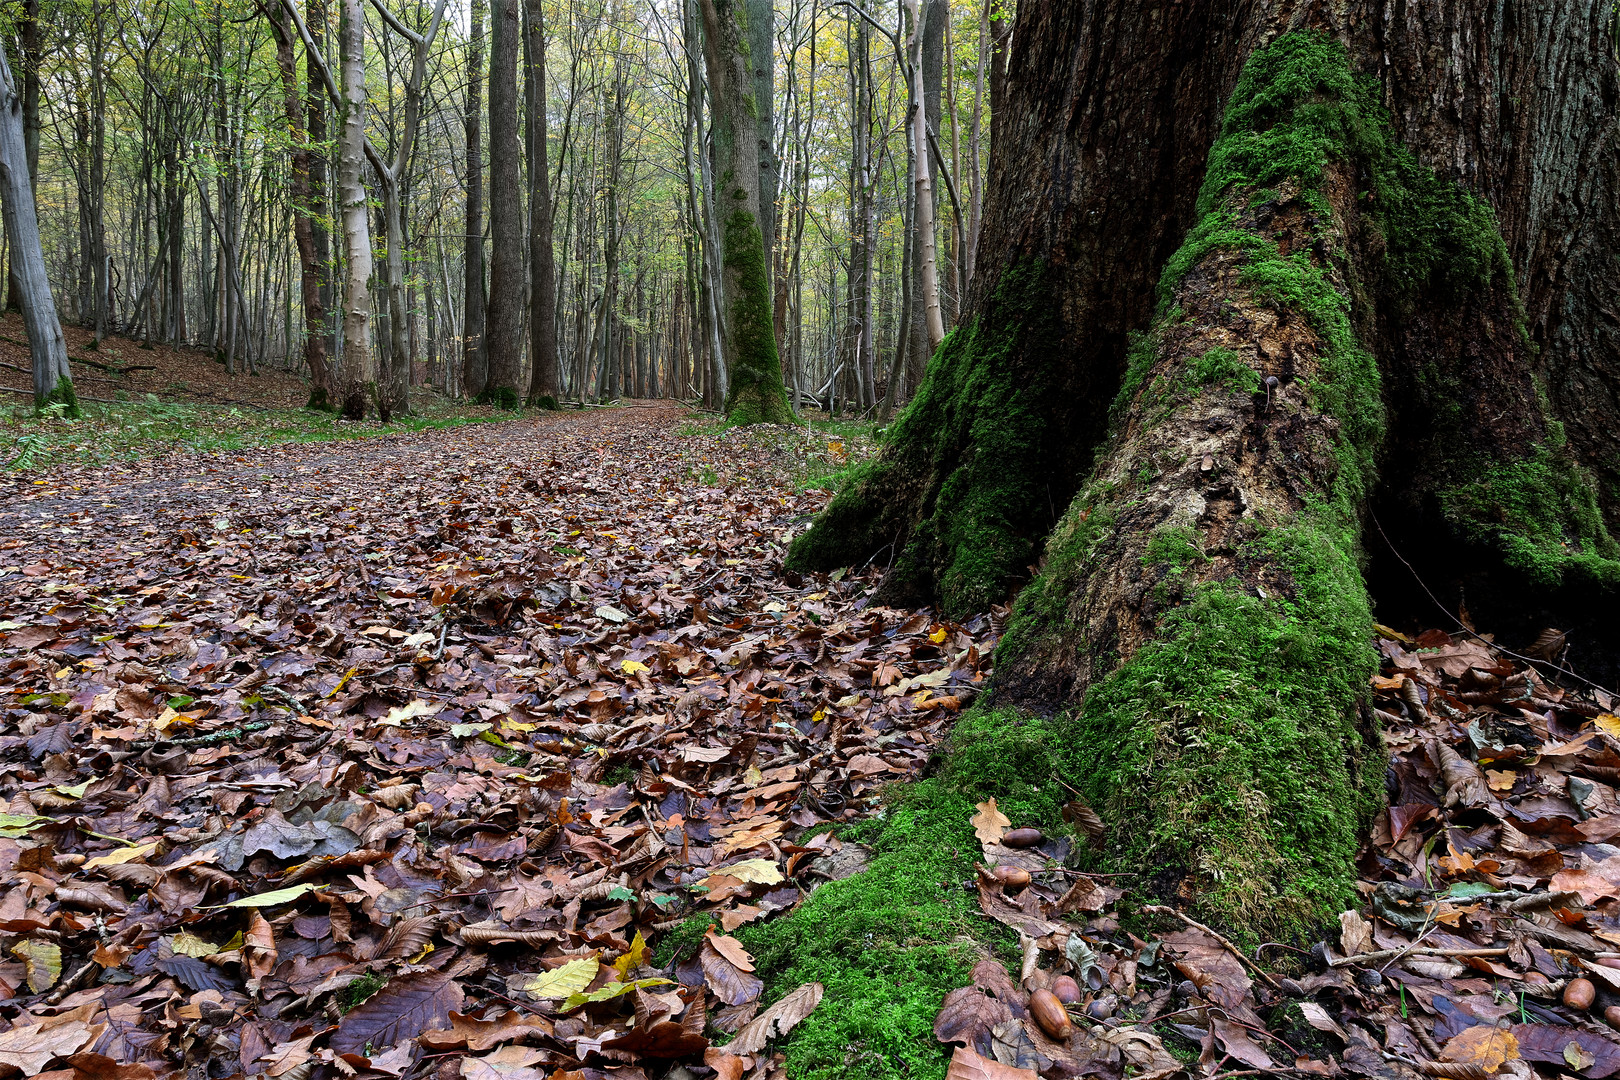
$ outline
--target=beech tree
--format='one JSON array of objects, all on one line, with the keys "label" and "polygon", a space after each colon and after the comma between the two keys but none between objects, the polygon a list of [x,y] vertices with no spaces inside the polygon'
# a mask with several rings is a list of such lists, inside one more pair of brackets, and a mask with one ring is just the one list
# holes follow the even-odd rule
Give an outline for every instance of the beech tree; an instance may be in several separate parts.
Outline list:
[{"label": "beech tree", "polygon": [[1385,765],[1364,691],[1375,666],[1368,576],[1395,546],[1443,601],[1505,626],[1550,612],[1594,623],[1593,599],[1620,585],[1620,547],[1615,544],[1620,333],[1609,298],[1620,275],[1620,161],[1614,153],[1612,104],[1620,95],[1610,5],[1552,4],[1531,12],[1473,0],[1441,5],[1024,1],[1017,9],[995,121],[983,229],[963,324],[946,340],[881,455],[793,545],[789,565],[813,569],[892,560],[883,599],[934,600],[951,616],[986,608],[1016,592],[990,694],[971,722],[1020,729],[1107,825],[1101,864],[1222,924],[1265,934],[1298,933],[1349,900],[1358,833],[1383,798]]},{"label": "beech tree", "polygon": [[754,77],[748,62],[746,0],[702,0],[704,55],[712,98],[716,212],[722,239],[722,319],[730,384],[725,406],[727,417],[744,424],[790,422],[792,417],[785,394],[773,326],[771,285],[761,223],[759,175],[761,152]]},{"label": "beech tree", "polygon": [[525,299],[521,166],[518,132],[517,75],[520,39],[519,0],[493,0],[491,7],[491,41],[488,96],[489,116],[489,204],[491,235],[491,260],[485,348],[488,358],[487,382],[479,399],[512,409],[521,403],[526,385],[522,324]]}]

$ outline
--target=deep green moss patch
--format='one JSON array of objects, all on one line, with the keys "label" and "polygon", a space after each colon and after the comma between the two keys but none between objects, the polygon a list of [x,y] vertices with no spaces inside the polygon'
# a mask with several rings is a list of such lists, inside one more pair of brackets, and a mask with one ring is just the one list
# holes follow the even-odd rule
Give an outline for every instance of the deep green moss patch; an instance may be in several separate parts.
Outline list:
[{"label": "deep green moss patch", "polygon": [[1234,351],[1215,346],[1193,360],[1189,367],[1189,375],[1197,386],[1220,386],[1234,393],[1252,394],[1258,390],[1261,384],[1259,374]]},{"label": "deep green moss patch", "polygon": [[1022,579],[1067,492],[1059,463],[1070,448],[1060,445],[1050,414],[1056,399],[1055,364],[1025,362],[1025,352],[1056,335],[1056,314],[1044,268],[1025,262],[1005,270],[980,318],[951,332],[930,362],[923,384],[888,432],[889,451],[847,484],[810,531],[795,541],[787,563],[794,569],[825,569],[863,563],[876,554],[894,564],[889,585],[898,598],[938,598],[947,617],[961,617],[986,608]]},{"label": "deep green moss patch", "polygon": [[1620,586],[1620,548],[1607,529],[1592,483],[1572,458],[1559,425],[1549,425],[1551,438],[1523,459],[1484,465],[1473,479],[1441,491],[1442,513],[1466,540],[1496,548],[1506,565],[1535,585],[1550,588],[1568,584],[1584,584],[1612,588]]},{"label": "deep green moss patch", "polygon": [[760,228],[754,215],[739,208],[726,217],[723,250],[725,271],[737,281],[739,297],[731,303],[727,316],[730,387],[725,408],[726,419],[738,425],[793,422],[781,375],[770,302],[771,291]]}]

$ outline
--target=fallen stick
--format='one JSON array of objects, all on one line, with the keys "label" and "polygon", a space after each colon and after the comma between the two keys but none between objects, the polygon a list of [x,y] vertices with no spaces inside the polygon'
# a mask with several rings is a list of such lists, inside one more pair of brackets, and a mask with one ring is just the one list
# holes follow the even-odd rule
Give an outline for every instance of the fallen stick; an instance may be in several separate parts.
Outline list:
[{"label": "fallen stick", "polygon": [[1369,964],[1409,956],[1468,957],[1495,957],[1508,955],[1509,950],[1505,948],[1454,949],[1427,947],[1404,947],[1397,949],[1387,949],[1345,957],[1338,957],[1329,961],[1329,967],[1341,967],[1356,964]]}]

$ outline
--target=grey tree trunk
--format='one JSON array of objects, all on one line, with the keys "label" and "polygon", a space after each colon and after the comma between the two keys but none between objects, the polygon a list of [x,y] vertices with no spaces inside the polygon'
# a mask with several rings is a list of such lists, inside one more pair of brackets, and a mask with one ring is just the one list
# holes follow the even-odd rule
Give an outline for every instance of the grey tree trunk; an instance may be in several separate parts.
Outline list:
[{"label": "grey tree trunk", "polygon": [[[774,101],[775,0],[746,0],[748,51],[747,60],[753,76],[752,96],[757,123],[758,155],[759,221],[763,243],[768,286],[773,286],[777,227],[776,202],[779,184],[779,160],[776,151]],[[775,325],[773,292],[773,335]]]},{"label": "grey tree trunk", "polygon": [[482,50],[486,0],[472,0],[468,58],[468,79],[466,93],[465,138],[467,173],[465,220],[462,379],[463,393],[477,399],[483,394],[488,381],[488,357],[486,339],[486,271],[483,232],[484,191],[482,133]]},{"label": "grey tree trunk", "polygon": [[339,34],[341,105],[338,145],[338,193],[345,248],[345,277],[343,301],[343,341],[335,381],[342,416],[353,421],[365,418],[369,399],[374,400],[381,419],[388,420],[386,398],[378,393],[376,362],[370,346],[371,303],[370,284],[373,262],[367,195],[362,179],[365,156],[364,120],[367,100],[364,48],[365,12],[362,0],[341,0]]},{"label": "grey tree trunk", "polygon": [[542,0],[525,0],[526,147],[529,172],[530,374],[527,403],[532,407],[557,408],[562,389],[557,334],[556,302],[558,285],[554,258],[551,184],[549,171],[546,72],[546,35]]},{"label": "grey tree trunk", "polygon": [[29,341],[36,408],[42,408],[58,402],[70,416],[79,415],[64,339],[51,292],[40,239],[24,133],[24,105],[3,50],[0,50],[0,197],[0,205],[19,292],[19,300]]}]

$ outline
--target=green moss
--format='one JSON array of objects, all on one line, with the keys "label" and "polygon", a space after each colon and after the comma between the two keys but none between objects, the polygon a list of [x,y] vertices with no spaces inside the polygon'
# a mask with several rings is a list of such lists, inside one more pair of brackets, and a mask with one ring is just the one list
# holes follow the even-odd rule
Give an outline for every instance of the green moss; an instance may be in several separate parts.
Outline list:
[{"label": "green moss", "polygon": [[515,411],[521,407],[521,399],[516,390],[510,387],[493,385],[485,388],[474,400],[475,404],[483,406],[491,406],[510,411]]},{"label": "green moss", "polygon": [[1198,534],[1190,526],[1176,526],[1158,529],[1150,538],[1143,559],[1144,565],[1167,564],[1176,569],[1180,569],[1204,560],[1205,556],[1198,543]]},{"label": "green moss", "polygon": [[61,376],[52,390],[42,399],[36,399],[36,412],[41,413],[53,408],[58,415],[77,420],[82,414],[72,381],[66,376]]},{"label": "green moss", "polygon": [[1064,462],[1074,449],[1063,444],[1050,414],[1058,397],[1057,368],[1039,346],[1056,336],[1056,315],[1043,267],[1025,262],[1005,270],[978,319],[951,332],[931,362],[917,395],[889,429],[886,453],[853,478],[808,532],[795,541],[787,564],[795,569],[829,569],[877,558],[893,562],[892,580],[909,595],[940,598],[942,610],[953,618],[986,609],[1026,575],[1039,541],[1053,522],[1054,508],[1066,499]]},{"label": "green moss", "polygon": [[318,412],[331,413],[338,411],[336,405],[331,399],[325,387],[315,386],[311,390],[308,400],[305,407],[309,410]]},{"label": "green moss", "polygon": [[543,394],[536,397],[531,403],[532,407],[547,411],[558,411],[561,407],[558,400],[554,395]]},{"label": "green moss", "polygon": [[1620,547],[1608,532],[1592,482],[1571,456],[1560,424],[1549,424],[1551,438],[1525,458],[1503,463],[1490,463],[1477,470],[1474,478],[1441,491],[1441,511],[1465,539],[1497,548],[1507,566],[1524,575],[1532,584],[1549,588],[1567,584],[1599,585],[1608,589],[1620,585]]},{"label": "green moss", "polygon": [[729,384],[725,413],[728,420],[739,425],[792,422],[792,412],[787,401],[775,339],[770,297],[771,291],[761,232],[754,214],[737,208],[725,220],[723,259],[726,273],[736,278],[738,290],[727,311]]},{"label": "green moss", "polygon": [[1252,394],[1258,391],[1261,385],[1260,375],[1236,353],[1228,349],[1215,346],[1193,360],[1189,366],[1189,375],[1197,386],[1221,386],[1233,393]]},{"label": "green moss", "polygon": [[387,983],[387,977],[383,972],[371,971],[365,973],[338,991],[337,998],[340,1010],[344,1012],[350,1011],[379,992]]},{"label": "green moss", "polygon": [[949,1053],[933,1039],[931,1028],[945,994],[967,983],[972,965],[986,953],[1016,963],[1016,945],[1009,931],[979,913],[974,867],[980,849],[970,823],[977,802],[992,796],[1014,822],[1059,830],[1063,789],[1052,780],[1062,736],[1048,721],[981,712],[958,723],[944,773],[909,786],[882,818],[843,832],[846,838],[871,844],[873,863],[862,875],[824,884],[787,917],[737,931],[766,980],[770,1001],[814,980],[827,988],[822,1004],[786,1041],[789,1074],[801,1080],[855,1076],[877,1080],[943,1076]]}]

